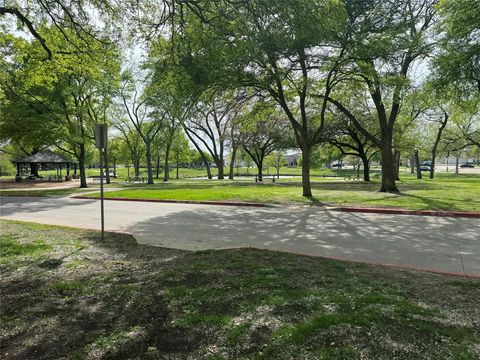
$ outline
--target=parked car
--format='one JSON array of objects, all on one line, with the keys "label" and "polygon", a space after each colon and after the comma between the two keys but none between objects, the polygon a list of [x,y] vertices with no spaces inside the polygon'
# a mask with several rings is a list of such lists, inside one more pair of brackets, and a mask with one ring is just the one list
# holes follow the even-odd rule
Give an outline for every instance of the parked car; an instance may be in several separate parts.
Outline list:
[{"label": "parked car", "polygon": [[421,163],[422,166],[426,166],[431,167],[431,161],[425,161]]},{"label": "parked car", "polygon": [[420,167],[420,171],[429,171],[427,172],[431,171],[431,167],[426,165],[421,165]]},{"label": "parked car", "polygon": [[472,163],[470,162],[466,162],[462,164],[459,166],[462,168],[473,168],[476,166]]},{"label": "parked car", "polygon": [[343,167],[342,163],[335,163],[330,166],[333,168],[337,168],[341,169]]}]

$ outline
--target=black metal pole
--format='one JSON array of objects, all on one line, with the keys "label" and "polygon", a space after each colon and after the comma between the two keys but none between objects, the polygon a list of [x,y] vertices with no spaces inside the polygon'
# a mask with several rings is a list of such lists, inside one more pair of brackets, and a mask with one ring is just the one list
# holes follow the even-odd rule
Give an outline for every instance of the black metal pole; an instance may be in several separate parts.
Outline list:
[{"label": "black metal pole", "polygon": [[100,187],[101,207],[101,238],[103,241],[104,237],[104,201],[103,182],[103,149],[100,148]]}]

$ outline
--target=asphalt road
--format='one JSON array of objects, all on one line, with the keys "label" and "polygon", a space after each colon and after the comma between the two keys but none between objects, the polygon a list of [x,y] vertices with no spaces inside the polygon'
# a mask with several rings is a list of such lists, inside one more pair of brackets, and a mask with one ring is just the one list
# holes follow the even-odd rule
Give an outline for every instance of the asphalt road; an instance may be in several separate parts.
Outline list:
[{"label": "asphalt road", "polygon": [[[216,249],[248,246],[361,261],[480,276],[480,221],[476,219],[441,217],[348,213],[337,212],[318,207],[297,206],[266,208],[181,204],[152,203],[123,201],[106,201],[106,230],[127,232],[133,235],[139,243],[190,250]],[[96,229],[100,229],[100,202],[95,200],[49,197],[9,197],[0,197],[1,205],[0,214],[2,218]]]}]

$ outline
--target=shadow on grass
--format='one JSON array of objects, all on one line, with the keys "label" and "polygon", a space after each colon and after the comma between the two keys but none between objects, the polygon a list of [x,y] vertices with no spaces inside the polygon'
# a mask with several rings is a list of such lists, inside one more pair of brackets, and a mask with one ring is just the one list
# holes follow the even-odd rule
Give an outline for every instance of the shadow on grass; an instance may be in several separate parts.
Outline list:
[{"label": "shadow on grass", "polygon": [[428,197],[410,194],[400,192],[398,195],[401,197],[411,198],[420,200],[425,206],[425,209],[440,210],[460,210],[465,209],[461,206],[457,205],[456,201],[442,201]]},{"label": "shadow on grass", "polygon": [[[181,251],[140,246],[128,235],[109,233],[103,241],[97,232],[77,230],[66,228],[34,226],[37,236],[51,238],[56,251],[45,255],[50,261],[61,257],[64,262],[51,267],[42,266],[46,263],[42,258],[29,260],[19,258],[23,268],[22,272],[3,268],[1,285],[2,301],[1,313],[2,325],[2,346],[0,352],[2,359],[42,359],[64,357],[75,358],[108,357],[115,353],[115,358],[129,359],[147,351],[150,345],[163,352],[191,351],[199,346],[202,340],[201,334],[193,331],[186,334],[182,328],[172,323],[169,309],[164,294],[158,291],[161,286],[148,275],[158,270],[161,264],[185,253]],[[63,255],[61,251],[66,247],[64,238],[72,238],[85,244],[85,249]],[[19,223],[9,223],[5,232],[14,227],[30,226]],[[67,265],[85,261],[85,265],[74,269]]]}]

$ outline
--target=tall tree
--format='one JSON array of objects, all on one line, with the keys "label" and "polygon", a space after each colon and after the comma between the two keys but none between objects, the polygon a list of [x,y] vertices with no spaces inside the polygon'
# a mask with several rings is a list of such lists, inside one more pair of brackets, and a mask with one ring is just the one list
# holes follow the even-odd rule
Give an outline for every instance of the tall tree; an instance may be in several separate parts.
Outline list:
[{"label": "tall tree", "polygon": [[397,192],[396,179],[396,163],[393,151],[394,129],[400,113],[402,98],[409,82],[412,67],[431,52],[433,45],[430,34],[435,12],[435,1],[431,0],[412,1],[408,0],[392,1],[346,2],[349,19],[350,46],[346,55],[348,61],[342,64],[343,82],[355,82],[363,85],[372,100],[365,105],[376,114],[378,125],[378,137],[367,129],[364,124],[356,119],[348,105],[343,103],[341,98],[334,92],[327,100],[347,116],[363,135],[371,141],[380,149],[382,172],[381,192]]},{"label": "tall tree", "polygon": [[344,116],[340,116],[340,121],[335,124],[337,124],[336,128],[328,142],[332,145],[339,149],[342,155],[351,155],[357,157],[362,161],[363,167],[363,178],[366,182],[370,181],[370,162],[373,156],[378,152],[378,148],[366,137],[349,121]]},{"label": "tall tree", "polygon": [[434,60],[434,69],[438,82],[450,86],[454,85],[465,96],[479,96],[480,92],[480,43],[478,40],[478,32],[480,28],[480,3],[476,0],[440,0],[438,4],[439,15],[440,14],[437,28],[440,38],[440,50]]},{"label": "tall tree", "polygon": [[[111,25],[119,10],[111,1],[107,0],[88,2],[73,0],[38,0],[34,1],[20,0],[4,1],[0,7],[0,25],[6,23],[6,28],[11,34],[23,30],[34,38],[44,51],[34,54],[44,59],[44,55],[49,59],[57,55],[63,55],[69,53],[78,52],[89,53],[92,49],[92,44],[96,42],[107,46],[111,45],[112,33],[105,37],[108,29],[107,25]],[[51,29],[61,32],[64,39],[69,46],[59,46],[45,35],[45,24]],[[17,26],[15,28],[10,20],[16,20]]]},{"label": "tall tree", "polygon": [[289,136],[290,125],[283,112],[277,110],[273,107],[262,103],[256,103],[251,111],[241,117],[239,124],[240,126],[240,137],[242,146],[246,153],[250,156],[257,167],[258,180],[262,182],[264,161],[266,157],[274,151],[292,146],[290,142],[293,136]]},{"label": "tall tree", "polygon": [[185,130],[190,139],[197,147],[206,149],[210,154],[218,169],[218,179],[224,179],[225,154],[227,140],[230,134],[230,128],[233,122],[238,115],[241,105],[246,99],[245,95],[229,92],[221,94],[209,93],[204,94],[201,100],[197,104],[195,108],[195,113],[191,114],[186,122]]},{"label": "tall tree", "polygon": [[183,40],[189,45],[182,48],[185,67],[189,68],[193,78],[199,80],[201,84],[207,83],[221,86],[230,85],[253,88],[258,92],[274,100],[284,112],[293,129],[297,143],[303,153],[302,174],[303,196],[311,196],[309,157],[314,146],[321,142],[326,118],[325,114],[326,102],[312,99],[311,94],[322,90],[328,95],[346,44],[340,30],[343,26],[346,18],[341,3],[334,1],[277,1],[258,0],[245,2],[220,1],[195,4],[188,4],[184,12],[182,27]]},{"label": "tall tree", "polygon": [[142,140],[145,146],[145,151],[147,170],[147,184],[153,184],[152,145],[154,140],[162,128],[164,123],[165,115],[164,111],[155,109],[150,105],[152,100],[147,92],[142,91],[139,84],[135,83],[131,74],[125,73],[122,80],[122,85],[117,93],[123,108],[128,118],[118,117],[116,120],[124,123],[118,127],[126,127],[129,132],[136,131]]},{"label": "tall tree", "polygon": [[183,129],[179,128],[178,127],[173,139],[171,148],[172,152],[171,160],[175,162],[176,168],[176,177],[177,181],[179,178],[179,172],[180,164],[184,164],[190,162],[190,152],[189,143],[187,138],[183,132]]},{"label": "tall tree", "polygon": [[[108,95],[100,90],[109,87],[116,82],[119,68],[118,61],[118,51],[113,47],[101,46],[97,43],[91,44],[91,54],[76,52],[76,46],[71,42],[75,39],[79,42],[74,33],[68,30],[45,29],[41,31],[54,49],[60,48],[70,50],[53,60],[44,62],[37,54],[44,51],[38,42],[16,42],[22,45],[14,49],[19,56],[10,58],[15,61],[13,82],[2,84],[8,91],[17,94],[17,99],[22,99],[24,111],[17,112],[15,117],[10,115],[11,122],[17,118],[22,121],[31,122],[31,126],[50,134],[51,144],[76,157],[79,163],[80,173],[80,187],[87,187],[85,168],[85,163],[87,152],[92,140],[93,127],[96,120],[88,110],[93,103],[104,102]],[[64,33],[69,32],[70,41],[66,41]],[[26,79],[20,82],[14,79]],[[41,119],[48,119],[43,124]],[[37,113],[38,117],[31,115]]]}]

